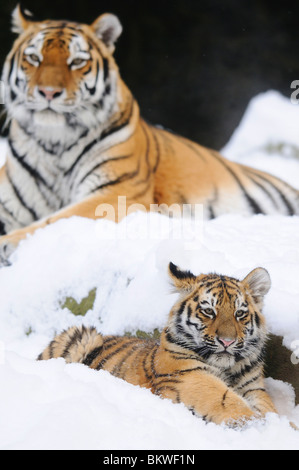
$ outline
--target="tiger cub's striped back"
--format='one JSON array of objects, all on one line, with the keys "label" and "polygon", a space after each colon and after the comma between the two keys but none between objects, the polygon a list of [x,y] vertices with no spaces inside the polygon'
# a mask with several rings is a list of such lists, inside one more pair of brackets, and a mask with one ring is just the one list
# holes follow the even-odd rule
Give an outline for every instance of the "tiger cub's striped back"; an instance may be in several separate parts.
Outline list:
[{"label": "tiger cub's striped back", "polygon": [[189,272],[182,271],[170,262],[169,273],[174,285],[181,295],[179,299],[170,312],[167,324],[163,331],[159,342],[129,337],[113,336],[103,336],[97,332],[95,328],[79,327],[72,327],[55,337],[38,359],[43,360],[62,356],[68,362],[80,362],[96,370],[104,369],[133,384],[148,388],[154,393],[177,403],[182,402],[197,415],[216,423],[242,421],[255,417],[262,416],[268,411],[277,412],[264,388],[263,369],[263,352],[266,336],[265,320],[261,312],[264,296],[270,288],[270,279],[266,270],[262,268],[255,269],[242,281],[232,278],[213,274],[196,276]]}]

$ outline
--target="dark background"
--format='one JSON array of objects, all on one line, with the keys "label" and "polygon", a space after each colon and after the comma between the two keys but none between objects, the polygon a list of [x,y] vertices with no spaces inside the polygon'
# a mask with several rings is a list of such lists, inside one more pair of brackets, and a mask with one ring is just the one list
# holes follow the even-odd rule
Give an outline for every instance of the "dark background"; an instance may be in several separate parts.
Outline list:
[{"label": "dark background", "polygon": [[[117,0],[102,1],[82,0],[53,0],[49,1],[28,0],[22,4],[41,19],[68,19],[90,24],[100,13],[111,12],[119,16],[124,28],[123,33],[118,41],[115,55],[123,78],[139,102],[143,116],[154,124],[158,124],[215,149],[219,149],[227,142],[242,116],[250,99],[257,94],[274,88],[286,96],[291,94],[290,83],[299,77],[298,63],[299,45],[298,39],[299,11],[299,1],[233,0],[216,1],[212,0],[143,1]],[[17,2],[13,0],[1,0],[0,11],[0,68],[15,36],[10,33],[10,14]]]}]

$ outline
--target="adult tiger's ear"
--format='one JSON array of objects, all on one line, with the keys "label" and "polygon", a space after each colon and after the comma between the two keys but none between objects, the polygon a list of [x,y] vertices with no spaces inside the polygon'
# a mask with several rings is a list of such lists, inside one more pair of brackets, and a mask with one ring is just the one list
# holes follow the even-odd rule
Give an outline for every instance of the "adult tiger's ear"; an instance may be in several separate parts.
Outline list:
[{"label": "adult tiger's ear", "polygon": [[12,24],[11,31],[17,34],[22,34],[33,22],[33,15],[29,10],[23,9],[23,8],[19,3],[13,11],[12,16]]},{"label": "adult tiger's ear", "polygon": [[122,26],[117,16],[109,13],[105,13],[97,18],[92,24],[91,26],[95,33],[97,37],[103,41],[107,47],[112,54],[115,48],[115,43],[118,38],[122,32]]},{"label": "adult tiger's ear", "polygon": [[191,291],[194,287],[194,282],[196,281],[197,277],[189,271],[184,271],[174,264],[175,263],[170,262],[168,268],[168,273],[173,285],[178,292],[182,292],[186,293]]},{"label": "adult tiger's ear", "polygon": [[259,267],[250,272],[242,281],[249,290],[255,302],[262,305],[264,296],[267,294],[271,286],[271,281],[270,276],[267,270],[263,268]]}]

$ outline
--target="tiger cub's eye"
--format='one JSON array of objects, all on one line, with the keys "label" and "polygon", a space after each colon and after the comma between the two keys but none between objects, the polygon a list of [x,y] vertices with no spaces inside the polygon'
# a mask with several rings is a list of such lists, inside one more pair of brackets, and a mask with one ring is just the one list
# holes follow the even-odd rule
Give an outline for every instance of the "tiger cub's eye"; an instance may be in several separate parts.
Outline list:
[{"label": "tiger cub's eye", "polygon": [[210,318],[214,318],[216,315],[215,316],[215,311],[211,308],[206,308],[202,310],[202,313],[208,317]]},{"label": "tiger cub's eye", "polygon": [[247,311],[241,310],[237,310],[235,313],[235,317],[238,321],[239,320],[245,317],[247,313]]}]

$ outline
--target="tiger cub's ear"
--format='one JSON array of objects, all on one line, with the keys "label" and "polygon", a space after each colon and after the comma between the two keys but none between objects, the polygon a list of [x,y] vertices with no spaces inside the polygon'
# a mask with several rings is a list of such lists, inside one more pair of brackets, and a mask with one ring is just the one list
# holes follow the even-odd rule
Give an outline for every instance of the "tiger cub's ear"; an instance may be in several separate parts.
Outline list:
[{"label": "tiger cub's ear", "polygon": [[33,14],[29,11],[22,8],[20,4],[19,3],[13,11],[12,16],[12,29],[11,27],[12,32],[16,33],[17,34],[21,34],[32,24],[33,20]]},{"label": "tiger cub's ear", "polygon": [[270,276],[267,270],[263,268],[257,268],[252,271],[243,279],[242,283],[246,285],[247,288],[249,288],[250,293],[255,301],[257,303],[262,305],[263,299],[268,292],[271,286],[271,281]]},{"label": "tiger cub's ear", "polygon": [[181,292],[185,292],[185,293],[189,292],[194,288],[194,284],[197,277],[189,271],[183,271],[170,261],[168,268],[168,273],[173,285],[175,289]]},{"label": "tiger cub's ear", "polygon": [[122,31],[122,26],[119,20],[114,14],[107,13],[100,16],[92,23],[91,27],[95,33],[97,37],[103,41],[107,47],[112,54],[115,48],[115,43]]}]

